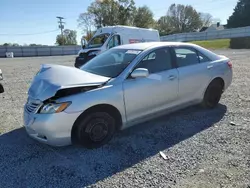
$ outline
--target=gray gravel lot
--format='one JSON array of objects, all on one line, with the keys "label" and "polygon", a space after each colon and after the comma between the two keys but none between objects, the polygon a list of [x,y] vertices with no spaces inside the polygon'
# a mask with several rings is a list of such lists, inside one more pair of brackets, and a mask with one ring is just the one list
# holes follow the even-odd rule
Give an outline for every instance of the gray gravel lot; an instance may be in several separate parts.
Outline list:
[{"label": "gray gravel lot", "polygon": [[[223,50],[215,52],[232,58],[234,73],[234,79],[232,84],[223,96],[220,105],[215,110],[205,110],[198,107],[191,107],[180,111],[134,127],[120,133],[107,145],[102,148],[94,150],[89,150],[74,146],[55,148],[41,144],[29,138],[22,127],[22,109],[26,99],[26,94],[30,81],[42,63],[53,63],[73,66],[74,56],[6,59],[0,59],[0,66],[4,75],[5,94],[0,94],[0,187],[83,187],[87,186],[94,187],[202,187],[235,187],[250,188],[250,51],[244,50]],[[158,154],[161,150],[167,157],[166,161]],[[230,125],[232,121],[237,125]]]}]

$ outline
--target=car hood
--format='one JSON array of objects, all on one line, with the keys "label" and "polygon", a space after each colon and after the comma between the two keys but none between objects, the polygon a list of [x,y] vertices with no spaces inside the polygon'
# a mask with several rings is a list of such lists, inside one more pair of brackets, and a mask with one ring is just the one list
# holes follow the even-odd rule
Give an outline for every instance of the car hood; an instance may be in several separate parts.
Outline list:
[{"label": "car hood", "polygon": [[38,72],[36,76],[34,78],[28,91],[28,93],[29,97],[43,101],[52,97],[60,90],[70,88],[88,87],[99,86],[103,84],[109,80],[111,78],[93,74],[73,67],[64,66],[60,65],[56,65],[44,64]]}]

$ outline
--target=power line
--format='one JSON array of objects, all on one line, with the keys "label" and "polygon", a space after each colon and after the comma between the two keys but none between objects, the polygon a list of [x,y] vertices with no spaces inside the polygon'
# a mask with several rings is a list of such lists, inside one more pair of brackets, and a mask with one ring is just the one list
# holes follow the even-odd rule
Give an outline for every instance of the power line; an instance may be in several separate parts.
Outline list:
[{"label": "power line", "polygon": [[14,33],[12,34],[0,33],[0,35],[9,36],[22,36],[33,35],[37,35],[50,33],[58,31],[60,29],[56,29],[56,30],[47,31],[36,33],[24,33],[26,34],[22,33],[18,33],[20,34]]}]

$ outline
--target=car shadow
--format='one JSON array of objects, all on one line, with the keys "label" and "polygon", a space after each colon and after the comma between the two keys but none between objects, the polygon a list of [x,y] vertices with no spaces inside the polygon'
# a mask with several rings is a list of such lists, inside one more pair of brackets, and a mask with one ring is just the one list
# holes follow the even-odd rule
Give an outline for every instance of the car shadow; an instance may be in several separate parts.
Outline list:
[{"label": "car shadow", "polygon": [[28,137],[24,129],[20,128],[0,136],[0,172],[1,187],[34,187],[81,187],[88,186],[105,179],[159,153],[159,152],[170,148],[178,143],[190,138],[211,127],[223,118],[227,110],[225,105],[220,104],[218,107],[212,110],[206,110],[196,106],[187,108],[183,110],[155,119],[139,125],[134,126],[126,130],[119,132],[111,142],[105,146],[101,148],[93,150],[88,150],[78,146],[58,147],[57,148],[38,143],[38,142]]}]

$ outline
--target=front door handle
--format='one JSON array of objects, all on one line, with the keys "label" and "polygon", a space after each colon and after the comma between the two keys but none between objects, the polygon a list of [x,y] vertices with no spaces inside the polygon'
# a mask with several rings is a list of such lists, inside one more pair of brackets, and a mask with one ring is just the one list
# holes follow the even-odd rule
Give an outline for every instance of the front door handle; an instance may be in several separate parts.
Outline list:
[{"label": "front door handle", "polygon": [[175,76],[174,75],[170,75],[169,78],[169,80],[174,80],[175,78]]}]

